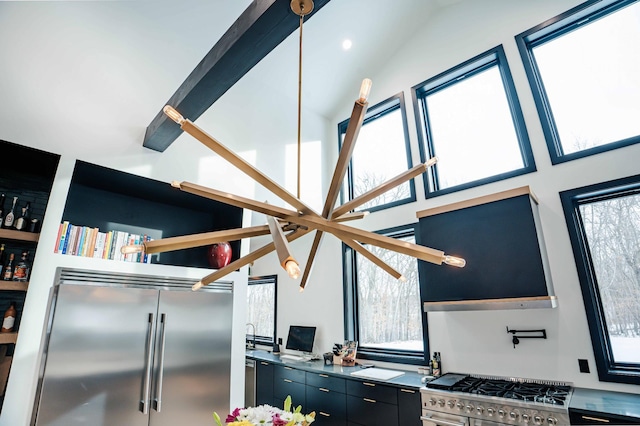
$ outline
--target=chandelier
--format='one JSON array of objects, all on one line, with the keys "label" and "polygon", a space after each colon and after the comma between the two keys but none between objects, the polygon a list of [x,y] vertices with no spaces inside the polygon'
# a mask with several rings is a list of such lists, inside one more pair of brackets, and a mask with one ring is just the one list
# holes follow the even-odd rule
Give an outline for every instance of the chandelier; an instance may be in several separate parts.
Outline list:
[{"label": "chandelier", "polygon": [[436,156],[404,172],[338,207],[335,206],[368,105],[368,98],[372,83],[368,78],[362,81],[359,98],[355,101],[322,212],[317,213],[302,201],[300,194],[301,107],[302,75],[302,31],[304,17],[313,10],[313,0],[291,0],[291,8],[300,18],[299,66],[298,71],[297,197],[278,184],[168,105],[163,110],[166,115],[178,124],[186,132],[295,209],[284,208],[188,182],[172,182],[172,186],[192,194],[266,215],[267,225],[257,226],[166,238],[123,247],[122,253],[144,252],[150,254],[203,246],[271,234],[273,241],[204,277],[191,288],[195,291],[275,251],[281,266],[292,279],[299,279],[301,273],[299,262],[292,256],[289,243],[310,233],[316,232],[299,286],[302,292],[308,282],[315,257],[325,233],[331,234],[395,278],[404,281],[404,276],[366,248],[365,243],[439,265],[443,263],[463,268],[465,260],[454,256],[446,255],[443,251],[403,241],[350,226],[344,223],[364,218],[369,212],[354,212],[356,208],[427,171],[437,160]]}]

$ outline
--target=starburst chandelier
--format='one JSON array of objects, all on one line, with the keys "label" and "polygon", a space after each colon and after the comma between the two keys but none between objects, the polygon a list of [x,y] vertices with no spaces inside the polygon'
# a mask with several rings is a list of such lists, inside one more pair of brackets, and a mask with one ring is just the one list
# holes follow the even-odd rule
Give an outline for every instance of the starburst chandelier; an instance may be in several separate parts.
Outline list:
[{"label": "starburst chandelier", "polygon": [[[302,77],[302,32],[304,17],[313,10],[313,0],[291,0],[291,10],[300,17],[300,32],[298,74],[297,197],[208,134],[169,105],[162,110],[186,132],[295,209],[283,208],[188,182],[173,182],[172,186],[199,196],[266,215],[268,225],[234,229],[161,239],[123,247],[122,253],[144,252],[150,254],[209,245],[227,241],[233,241],[270,234],[273,241],[204,277],[191,288],[195,291],[235,271],[276,250],[280,264],[294,280],[300,278],[300,292],[307,285],[315,257],[325,233],[332,234],[360,254],[397,279],[405,281],[404,276],[366,248],[364,243],[403,254],[438,265],[444,263],[462,268],[466,263],[463,259],[448,255],[439,250],[399,240],[344,224],[343,223],[364,218],[369,212],[353,212],[356,208],[405,182],[422,174],[437,161],[435,157],[410,169],[338,207],[335,206],[368,105],[368,98],[372,83],[368,78],[363,81],[358,98],[354,104],[337,162],[321,214],[317,213],[302,201],[300,194],[301,107]],[[315,231],[314,238],[302,277],[298,261],[291,254],[288,243]]]}]

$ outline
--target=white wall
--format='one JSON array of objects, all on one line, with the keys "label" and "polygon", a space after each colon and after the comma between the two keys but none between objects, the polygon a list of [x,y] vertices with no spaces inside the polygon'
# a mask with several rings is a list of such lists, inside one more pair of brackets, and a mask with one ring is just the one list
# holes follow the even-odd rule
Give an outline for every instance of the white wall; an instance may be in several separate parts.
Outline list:
[{"label": "white wall", "polygon": [[[442,353],[444,370],[472,373],[568,381],[578,386],[640,393],[638,386],[603,383],[598,381],[581,292],[559,196],[560,191],[635,174],[639,171],[636,158],[640,158],[640,145],[633,146],[555,166],[551,163],[534,103],[515,42],[514,36],[582,2],[575,0],[513,1],[509,0],[467,0],[450,6],[426,21],[422,30],[414,34],[394,56],[387,58],[384,68],[369,70],[373,83],[370,106],[401,91],[405,93],[414,165],[419,161],[416,127],[411,102],[411,87],[466,60],[500,44],[504,46],[524,115],[538,171],[533,173],[425,201],[422,179],[415,180],[418,202],[372,214],[361,222],[365,229],[375,230],[416,222],[416,211],[529,184],[540,200],[540,214],[550,261],[551,273],[560,307],[546,310],[428,313],[430,349]],[[278,334],[285,337],[289,323],[317,324],[320,336],[315,351],[329,351],[333,343],[344,339],[340,243],[327,236],[320,251],[310,283],[301,296],[281,273],[278,300]],[[548,340],[524,342],[514,349],[506,328],[546,328]],[[348,117],[353,99],[345,97],[342,109],[333,117],[333,126]],[[587,358],[592,374],[579,374],[577,358]],[[267,273],[266,266],[259,271]]]}]

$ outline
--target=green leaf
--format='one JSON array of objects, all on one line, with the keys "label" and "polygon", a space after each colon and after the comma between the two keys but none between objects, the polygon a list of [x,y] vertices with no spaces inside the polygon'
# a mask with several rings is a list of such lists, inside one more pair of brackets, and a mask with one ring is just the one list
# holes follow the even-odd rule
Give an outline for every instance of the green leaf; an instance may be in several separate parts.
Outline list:
[{"label": "green leaf", "polygon": [[214,420],[215,418],[216,423],[218,426],[222,426],[221,420],[219,416],[215,411],[213,414]]}]

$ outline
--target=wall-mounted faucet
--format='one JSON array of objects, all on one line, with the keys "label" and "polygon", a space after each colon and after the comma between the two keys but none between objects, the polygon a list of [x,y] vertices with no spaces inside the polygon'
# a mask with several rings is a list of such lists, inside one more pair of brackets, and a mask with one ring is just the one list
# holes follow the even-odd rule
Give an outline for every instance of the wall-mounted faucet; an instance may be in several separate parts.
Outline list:
[{"label": "wall-mounted faucet", "polygon": [[251,323],[247,323],[246,326],[251,326],[253,331],[251,339],[248,339],[246,346],[249,349],[255,349],[256,347],[256,331],[255,325]]}]

